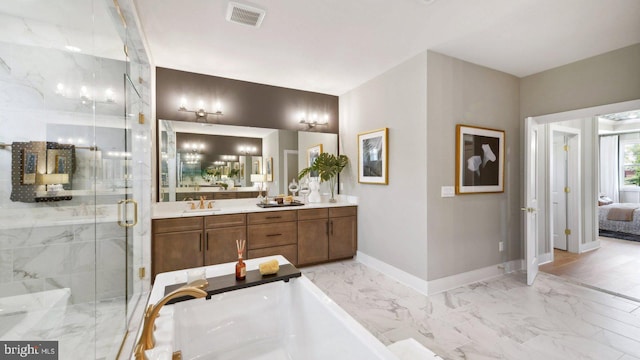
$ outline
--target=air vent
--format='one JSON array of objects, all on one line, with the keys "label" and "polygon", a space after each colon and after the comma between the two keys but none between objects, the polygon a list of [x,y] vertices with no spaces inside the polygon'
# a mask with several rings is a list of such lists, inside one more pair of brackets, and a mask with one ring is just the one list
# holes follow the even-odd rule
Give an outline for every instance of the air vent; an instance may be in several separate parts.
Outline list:
[{"label": "air vent", "polygon": [[244,25],[254,27],[260,27],[265,15],[265,10],[243,4],[238,3],[234,2],[229,2],[227,10],[226,19],[227,21]]}]

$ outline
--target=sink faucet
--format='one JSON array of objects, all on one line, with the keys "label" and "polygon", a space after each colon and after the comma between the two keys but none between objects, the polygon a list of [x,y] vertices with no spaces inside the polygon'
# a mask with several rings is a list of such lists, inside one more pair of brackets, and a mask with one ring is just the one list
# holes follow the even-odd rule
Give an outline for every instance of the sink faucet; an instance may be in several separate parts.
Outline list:
[{"label": "sink faucet", "polygon": [[208,288],[208,282],[204,279],[199,279],[185,285],[168,294],[154,305],[149,305],[145,313],[142,331],[140,338],[135,348],[135,360],[146,360],[145,351],[151,349],[155,346],[153,335],[155,321],[161,308],[169,301],[176,298],[189,295],[199,299],[206,296],[207,292],[202,289]]}]

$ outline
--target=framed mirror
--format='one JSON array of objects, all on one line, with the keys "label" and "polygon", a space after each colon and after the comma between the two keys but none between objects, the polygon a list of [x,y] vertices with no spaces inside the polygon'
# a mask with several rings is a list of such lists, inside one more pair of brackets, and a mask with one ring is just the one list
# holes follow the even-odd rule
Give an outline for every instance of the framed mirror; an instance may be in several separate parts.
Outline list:
[{"label": "framed mirror", "polygon": [[[225,191],[222,184],[227,184],[227,189],[233,184],[235,193],[256,192],[261,185],[251,181],[251,174],[266,174],[269,169],[272,176],[264,185],[270,195],[286,194],[288,183],[298,174],[298,170],[306,167],[306,150],[309,146],[322,144],[326,152],[337,153],[337,134],[224,125],[165,120],[158,120],[159,139],[158,146],[158,201],[180,201],[197,197],[201,193],[209,194],[213,192]],[[272,159],[267,170],[267,159]]]}]

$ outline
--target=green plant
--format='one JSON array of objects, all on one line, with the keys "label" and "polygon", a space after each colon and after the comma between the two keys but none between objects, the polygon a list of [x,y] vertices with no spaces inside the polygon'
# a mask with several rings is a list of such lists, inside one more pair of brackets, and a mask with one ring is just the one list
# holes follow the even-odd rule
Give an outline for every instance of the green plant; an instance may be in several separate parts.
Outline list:
[{"label": "green plant", "polygon": [[345,155],[336,156],[328,153],[321,153],[310,166],[300,171],[298,178],[301,179],[313,171],[313,172],[317,172],[321,182],[328,181],[330,186],[331,196],[332,201],[336,201],[334,195],[337,176],[347,165],[349,161],[348,157]]}]

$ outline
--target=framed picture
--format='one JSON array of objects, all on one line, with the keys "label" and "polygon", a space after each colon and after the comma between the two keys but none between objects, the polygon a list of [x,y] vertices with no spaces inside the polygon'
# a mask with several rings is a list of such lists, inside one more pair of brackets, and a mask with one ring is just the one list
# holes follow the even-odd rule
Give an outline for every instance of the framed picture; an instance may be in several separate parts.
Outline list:
[{"label": "framed picture", "polygon": [[23,154],[23,169],[22,184],[35,184],[37,164],[38,158],[38,152],[30,152],[25,150]]},{"label": "framed picture", "polygon": [[[323,151],[323,146],[322,144],[318,144],[307,149],[307,166],[309,167],[314,163],[316,159]],[[319,175],[317,171],[312,171],[309,173],[309,177],[318,177]]]},{"label": "framed picture", "polygon": [[388,128],[383,128],[358,134],[358,183],[381,184],[388,185]]},{"label": "framed picture", "polygon": [[458,124],[456,128],[456,194],[489,193],[497,193],[504,192],[504,176],[505,132],[501,130],[490,129]]},{"label": "framed picture", "polygon": [[265,168],[266,180],[268,182],[272,182],[273,180],[273,159],[272,157],[268,157],[270,158],[266,159],[266,170]]},{"label": "framed picture", "polygon": [[63,174],[67,173],[66,158],[65,156],[57,155],[55,157],[55,173],[59,174]]}]

